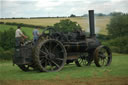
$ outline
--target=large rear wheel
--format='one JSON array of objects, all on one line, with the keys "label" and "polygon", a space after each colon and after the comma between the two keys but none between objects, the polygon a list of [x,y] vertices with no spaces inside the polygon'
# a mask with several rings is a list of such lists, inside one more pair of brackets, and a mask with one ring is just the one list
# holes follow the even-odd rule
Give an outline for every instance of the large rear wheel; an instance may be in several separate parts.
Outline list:
[{"label": "large rear wheel", "polygon": [[62,43],[56,40],[52,39],[47,39],[49,40],[43,40],[39,42],[35,49],[35,56],[34,56],[36,61],[35,61],[37,65],[40,70],[41,71],[50,72],[57,71],[61,70],[64,66],[65,62],[66,64],[67,56],[66,51]]}]

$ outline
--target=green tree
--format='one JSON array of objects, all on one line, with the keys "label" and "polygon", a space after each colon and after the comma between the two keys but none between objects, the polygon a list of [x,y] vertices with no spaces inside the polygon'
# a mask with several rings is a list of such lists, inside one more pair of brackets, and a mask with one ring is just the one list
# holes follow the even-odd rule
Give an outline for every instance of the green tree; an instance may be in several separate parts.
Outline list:
[{"label": "green tree", "polygon": [[113,12],[108,15],[112,16],[116,16],[123,15],[123,13],[121,12]]},{"label": "green tree", "polygon": [[3,32],[0,32],[0,59],[8,60],[12,58],[13,55],[14,57],[14,53],[15,39],[15,30],[12,28],[10,28],[10,29]]},{"label": "green tree", "polygon": [[75,22],[72,21],[68,19],[64,19],[66,20],[62,20],[58,23],[54,24],[54,26],[53,27],[57,30],[61,32],[63,31],[64,32],[71,32],[75,30],[81,30],[81,29],[80,25]]},{"label": "green tree", "polygon": [[76,17],[76,15],[72,14],[71,13],[70,17]]},{"label": "green tree", "polygon": [[[8,30],[6,30],[2,32],[0,32],[0,59],[8,60],[12,58],[13,55],[14,57],[14,53],[15,41],[15,29],[11,28]],[[26,35],[24,31],[23,33]],[[28,37],[28,39],[29,39],[29,38]]]},{"label": "green tree", "polygon": [[10,28],[10,29],[0,33],[0,45],[4,50],[8,50],[9,49],[14,48],[15,44],[15,30],[12,28]]},{"label": "green tree", "polygon": [[125,36],[128,36],[128,14],[119,15],[121,14],[114,16],[113,16],[110,21],[110,24],[107,25],[108,32],[111,37],[113,38]]},{"label": "green tree", "polygon": [[112,39],[108,41],[108,45],[115,48],[111,48],[113,49],[117,52],[122,53],[128,53],[128,14],[117,14],[119,15],[112,16],[112,17],[109,24],[107,26],[108,31],[109,35],[109,37]]}]

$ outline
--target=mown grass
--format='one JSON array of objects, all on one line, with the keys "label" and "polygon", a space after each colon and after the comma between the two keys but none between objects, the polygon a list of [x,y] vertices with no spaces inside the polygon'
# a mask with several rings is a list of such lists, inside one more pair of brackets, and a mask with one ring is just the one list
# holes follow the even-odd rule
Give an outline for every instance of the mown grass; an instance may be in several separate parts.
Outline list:
[{"label": "mown grass", "polygon": [[19,69],[16,65],[14,66],[13,66],[11,61],[1,61],[0,64],[0,80],[38,80],[45,79],[43,80],[52,79],[68,79],[85,78],[102,77],[128,77],[128,64],[127,59],[128,61],[128,55],[120,54],[114,54],[113,58],[112,63],[109,67],[100,67],[102,68],[97,67],[93,64],[90,66],[80,67],[76,67],[76,65],[75,64],[65,65],[63,69],[61,71],[57,72],[48,72],[50,73],[36,71],[24,72]]},{"label": "mown grass", "polygon": [[[76,22],[81,26],[83,30],[89,31],[89,22],[88,17],[83,18],[81,17],[77,17],[75,18],[49,18],[35,19],[0,19],[0,22],[14,22],[19,23],[30,24],[34,25],[49,26],[53,26],[54,24],[59,22],[60,20],[69,19]],[[110,17],[106,17],[108,16],[104,17],[95,17],[95,21],[96,33],[107,34],[106,26],[109,22],[110,21]]]}]

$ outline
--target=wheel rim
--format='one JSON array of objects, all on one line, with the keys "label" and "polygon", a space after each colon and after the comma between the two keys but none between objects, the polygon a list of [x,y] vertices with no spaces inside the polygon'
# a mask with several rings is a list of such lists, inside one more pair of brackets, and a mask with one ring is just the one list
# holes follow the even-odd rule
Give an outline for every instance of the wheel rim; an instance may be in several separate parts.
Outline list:
[{"label": "wheel rim", "polygon": [[111,61],[112,61],[112,57],[111,52],[109,48],[105,46],[101,46],[97,48],[95,52],[95,64],[99,67],[103,66],[107,66],[110,65]]},{"label": "wheel rim", "polygon": [[50,72],[53,71],[58,71],[62,69],[66,61],[66,52],[63,46],[59,41],[53,40],[48,40],[46,41],[42,43],[41,43],[40,47],[39,51],[40,49],[39,54],[39,58],[38,62],[39,60],[39,64],[40,66],[42,71]]}]

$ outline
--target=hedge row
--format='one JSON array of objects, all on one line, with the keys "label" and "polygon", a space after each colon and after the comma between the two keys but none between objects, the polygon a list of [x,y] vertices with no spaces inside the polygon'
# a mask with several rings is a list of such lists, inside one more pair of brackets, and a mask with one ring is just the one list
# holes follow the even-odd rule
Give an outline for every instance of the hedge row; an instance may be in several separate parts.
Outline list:
[{"label": "hedge row", "polygon": [[11,22],[0,22],[0,24],[12,25],[24,27],[29,27],[33,28],[38,27],[42,29],[47,28],[45,26],[33,25],[21,23]]},{"label": "hedge row", "polygon": [[0,61],[1,59],[8,60],[12,59],[12,57],[14,54],[15,40],[15,29],[11,28],[8,30],[6,30],[2,32],[0,32]]},{"label": "hedge row", "polygon": [[113,52],[122,53],[128,53],[128,37],[126,36],[122,36],[124,37],[118,37],[114,39],[108,40],[102,44],[109,46],[112,50]]},{"label": "hedge row", "polygon": [[[15,29],[13,28],[8,29],[10,30],[6,30],[2,32],[0,32],[0,60],[8,60],[12,59],[13,55],[14,57],[15,42]],[[23,33],[26,35],[28,34]],[[28,37],[28,39],[29,39],[29,38]]]},{"label": "hedge row", "polygon": [[0,60],[11,60],[13,58],[14,54],[14,47],[13,49],[5,50],[1,48],[0,49]]}]

